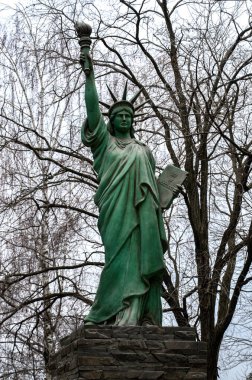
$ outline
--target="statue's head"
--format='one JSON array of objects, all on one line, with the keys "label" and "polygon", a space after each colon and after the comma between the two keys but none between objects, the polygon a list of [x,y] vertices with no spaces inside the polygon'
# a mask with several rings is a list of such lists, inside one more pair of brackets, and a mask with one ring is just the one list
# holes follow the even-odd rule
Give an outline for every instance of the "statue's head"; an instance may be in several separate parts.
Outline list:
[{"label": "statue's head", "polygon": [[[111,135],[115,135],[115,128],[120,128],[124,127],[130,129],[130,135],[133,139],[134,133],[133,122],[134,118],[138,116],[136,113],[146,102],[141,104],[134,108],[134,103],[140,94],[142,89],[139,90],[136,95],[132,97],[132,99],[128,100],[130,101],[126,100],[127,96],[127,83],[126,83],[123,94],[122,98],[119,102],[108,86],[108,89],[110,94],[114,102],[111,106],[105,103],[101,102],[100,103],[105,106],[109,110],[106,114],[109,118],[108,129]],[[122,119],[125,121],[122,123]]]},{"label": "statue's head", "polygon": [[115,130],[118,130],[120,132],[127,130],[131,131],[130,132],[130,136],[134,139],[133,117],[134,119],[134,109],[133,105],[129,102],[124,100],[116,102],[110,107],[109,112],[109,117],[110,121],[109,126],[109,130],[110,134],[114,136],[115,134]]}]

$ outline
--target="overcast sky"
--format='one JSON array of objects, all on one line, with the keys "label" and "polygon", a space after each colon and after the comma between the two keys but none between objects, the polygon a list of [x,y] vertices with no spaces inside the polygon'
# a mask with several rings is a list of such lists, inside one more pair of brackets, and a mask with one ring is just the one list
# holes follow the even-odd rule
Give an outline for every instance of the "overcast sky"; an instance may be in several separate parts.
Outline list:
[{"label": "overcast sky", "polygon": [[[11,15],[15,9],[15,5],[19,4],[23,6],[31,1],[29,0],[0,0],[0,4],[1,18],[0,16],[1,23],[4,23],[4,20],[11,16]],[[247,366],[242,364],[231,370],[223,372],[220,375],[220,380],[245,380],[244,374]],[[105,4],[106,0],[100,0],[103,8]],[[225,0],[228,1],[235,1],[233,0]]]},{"label": "overcast sky", "polygon": [[17,0],[0,0],[0,7],[1,15],[0,19],[2,24],[4,19],[9,17],[14,11],[17,4],[24,5],[28,3],[30,1],[28,0],[21,0],[23,1]]}]

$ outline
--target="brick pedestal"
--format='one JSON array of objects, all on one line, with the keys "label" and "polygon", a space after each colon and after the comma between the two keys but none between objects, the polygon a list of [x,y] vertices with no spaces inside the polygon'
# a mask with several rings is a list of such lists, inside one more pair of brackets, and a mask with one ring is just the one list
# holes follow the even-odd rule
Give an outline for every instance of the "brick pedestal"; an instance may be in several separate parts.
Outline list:
[{"label": "brick pedestal", "polygon": [[117,380],[140,379],[145,380],[149,379],[172,380],[206,380],[206,344],[202,342],[196,342],[194,329],[190,328],[170,327],[164,327],[160,328],[155,326],[141,327],[92,326],[86,326],[81,328],[61,341],[61,348],[51,361],[50,368],[53,380],[69,380],[100,379]]}]

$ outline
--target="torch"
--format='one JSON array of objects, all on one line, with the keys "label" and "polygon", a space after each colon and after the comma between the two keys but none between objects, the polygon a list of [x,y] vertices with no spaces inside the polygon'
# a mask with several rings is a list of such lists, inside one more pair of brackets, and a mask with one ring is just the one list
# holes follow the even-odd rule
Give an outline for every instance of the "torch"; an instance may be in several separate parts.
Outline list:
[{"label": "torch", "polygon": [[77,34],[79,38],[79,43],[81,52],[85,57],[84,67],[84,71],[86,75],[89,75],[90,71],[90,65],[89,61],[87,57],[89,53],[91,44],[91,40],[90,36],[92,32],[92,30],[91,26],[83,22],[75,22],[75,27]]}]

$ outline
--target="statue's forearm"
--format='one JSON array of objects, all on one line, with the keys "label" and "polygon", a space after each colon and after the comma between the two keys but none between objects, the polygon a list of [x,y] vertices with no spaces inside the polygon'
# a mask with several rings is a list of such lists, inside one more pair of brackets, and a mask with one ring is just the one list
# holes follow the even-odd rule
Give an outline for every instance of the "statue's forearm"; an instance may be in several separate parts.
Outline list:
[{"label": "statue's forearm", "polygon": [[89,75],[86,76],[85,93],[85,100],[86,106],[89,125],[89,127],[92,131],[94,129],[99,121],[101,114],[99,106],[99,100],[97,91],[95,83],[94,73],[92,69]]},{"label": "statue's forearm", "polygon": [[85,100],[87,112],[89,129],[93,130],[99,121],[101,114],[99,107],[99,102],[98,95],[95,82],[92,59],[89,54],[91,42],[91,38],[90,37],[92,30],[91,26],[85,23],[81,22],[76,22],[75,26],[77,34],[79,38],[79,42],[81,49],[80,59],[80,63],[84,72],[86,76],[85,93]]}]

